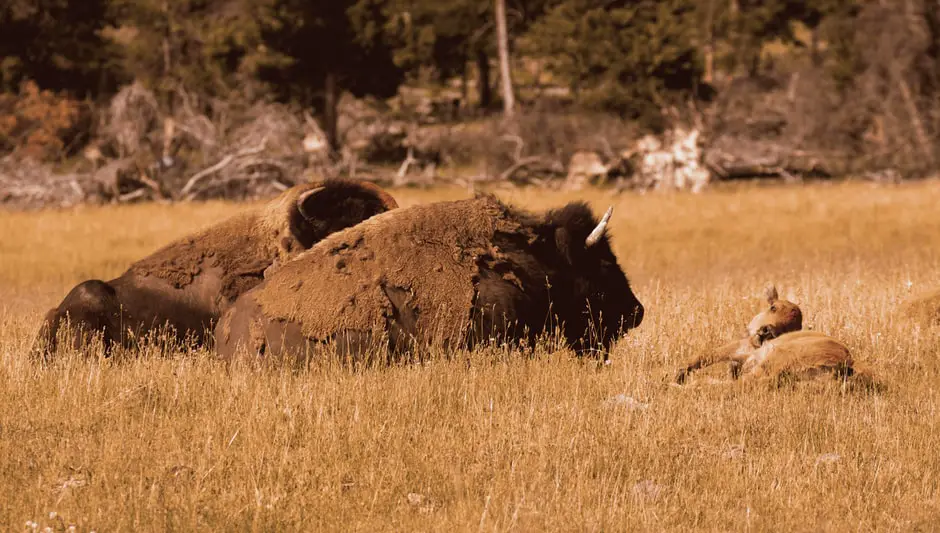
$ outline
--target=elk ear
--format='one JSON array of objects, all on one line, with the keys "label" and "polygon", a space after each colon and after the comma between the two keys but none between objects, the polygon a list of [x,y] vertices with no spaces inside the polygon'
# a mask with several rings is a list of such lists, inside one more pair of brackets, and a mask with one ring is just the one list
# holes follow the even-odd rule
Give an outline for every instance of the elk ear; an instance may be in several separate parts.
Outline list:
[{"label": "elk ear", "polygon": [[768,303],[772,303],[778,299],[778,291],[774,285],[768,285],[765,291],[765,297]]}]

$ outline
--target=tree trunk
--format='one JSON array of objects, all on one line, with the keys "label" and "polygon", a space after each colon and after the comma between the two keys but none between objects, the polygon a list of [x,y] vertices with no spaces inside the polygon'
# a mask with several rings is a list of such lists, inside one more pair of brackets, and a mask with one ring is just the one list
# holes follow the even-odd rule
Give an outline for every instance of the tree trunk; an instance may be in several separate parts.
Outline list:
[{"label": "tree trunk", "polygon": [[727,20],[727,34],[732,47],[732,52],[730,55],[731,63],[729,73],[732,78],[736,77],[740,66],[747,63],[745,49],[748,43],[741,24],[740,9],[739,0],[729,0]]},{"label": "tree trunk", "polygon": [[511,75],[509,47],[505,8],[505,0],[495,0],[495,11],[497,30],[497,39],[499,58],[502,93],[504,113],[505,117],[510,118],[513,116],[515,103]]},{"label": "tree trunk", "polygon": [[162,10],[164,14],[166,26],[166,31],[162,40],[163,64],[163,73],[164,77],[169,77],[172,70],[170,46],[170,37],[172,34],[172,22],[170,18],[169,4],[167,0],[164,0],[162,6]]},{"label": "tree trunk", "polygon": [[910,116],[912,128],[924,159],[928,164],[932,164],[933,160],[933,152],[930,140],[921,118],[920,112],[913,97],[910,87],[904,78],[902,73],[897,73],[898,78],[897,83],[905,106]]},{"label": "tree trunk", "polygon": [[819,45],[819,28],[818,25],[811,28],[811,43],[810,48],[811,62],[814,67],[818,67],[822,66],[822,58]]},{"label": "tree trunk", "polygon": [[479,103],[480,107],[484,109],[489,108],[492,102],[492,97],[490,84],[489,65],[489,58],[483,49],[476,52],[476,59],[478,70],[478,81]]},{"label": "tree trunk", "polygon": [[715,7],[716,0],[709,0],[707,11],[706,24],[706,36],[704,48],[704,71],[703,82],[711,84],[714,80],[714,53],[715,49],[714,22]]},{"label": "tree trunk", "polygon": [[[172,23],[168,1],[164,0],[162,7],[166,29],[162,39],[161,47],[162,51],[162,59],[163,65],[162,76],[157,86],[161,86],[166,87],[166,83],[171,76],[172,70],[171,44],[170,40],[172,35]],[[175,112],[174,99],[171,92],[166,90],[161,90],[158,94],[158,98],[163,100],[165,110],[171,114]]]},{"label": "tree trunk", "polygon": [[323,126],[330,148],[333,153],[337,153],[340,148],[340,144],[338,136],[338,116],[339,88],[337,82],[335,73],[329,71],[326,75],[324,85],[324,107],[323,112],[324,122]]},{"label": "tree trunk", "polygon": [[469,81],[469,77],[468,58],[464,56],[462,65],[461,76],[461,93],[462,105],[466,106],[468,101],[469,93],[468,89]]}]

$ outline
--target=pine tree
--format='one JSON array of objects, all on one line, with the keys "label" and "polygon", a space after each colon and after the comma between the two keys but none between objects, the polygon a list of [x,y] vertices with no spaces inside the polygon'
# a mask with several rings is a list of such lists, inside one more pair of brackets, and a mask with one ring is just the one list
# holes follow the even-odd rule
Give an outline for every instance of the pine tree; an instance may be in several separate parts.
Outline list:
[{"label": "pine tree", "polygon": [[66,91],[78,96],[91,96],[112,90],[117,82],[116,66],[110,61],[115,51],[101,37],[102,30],[109,24],[106,0],[5,0],[0,7],[0,91],[18,91],[20,83],[26,80],[33,80],[43,89]]},{"label": "pine tree", "polygon": [[490,57],[494,48],[490,38],[494,35],[491,15],[492,9],[492,0],[454,0],[446,3],[436,0],[391,0],[389,7],[388,32],[395,40],[395,61],[402,68],[413,75],[428,67],[435,69],[439,81],[461,75],[466,85],[469,75],[467,64],[473,61],[477,70],[478,99],[482,108],[490,106],[492,99],[490,76]]},{"label": "pine tree", "polygon": [[395,94],[403,77],[402,71],[393,63],[392,50],[385,35],[386,12],[384,0],[331,0],[327,2],[311,2],[303,0],[274,0],[265,12],[262,28],[262,37],[267,53],[260,62],[259,74],[282,99],[297,101],[318,111],[331,146],[335,149],[339,147],[337,127],[337,105],[342,91],[348,91],[356,96],[375,95],[385,97]]},{"label": "pine tree", "polygon": [[241,90],[254,74],[249,59],[254,55],[261,41],[260,28],[257,19],[259,7],[264,3],[247,0],[111,0],[111,12],[117,22],[117,28],[109,34],[113,40],[121,44],[123,67],[130,77],[140,81],[156,92],[166,106],[173,107],[177,87],[204,97],[227,98],[236,90]]},{"label": "pine tree", "polygon": [[583,102],[619,112],[626,116],[655,120],[659,115],[660,108],[676,96],[691,94],[701,81],[702,67],[696,44],[693,0],[617,0],[564,0],[550,10],[546,16],[534,24],[527,37],[531,53],[543,56],[554,75],[568,83],[576,97]]}]

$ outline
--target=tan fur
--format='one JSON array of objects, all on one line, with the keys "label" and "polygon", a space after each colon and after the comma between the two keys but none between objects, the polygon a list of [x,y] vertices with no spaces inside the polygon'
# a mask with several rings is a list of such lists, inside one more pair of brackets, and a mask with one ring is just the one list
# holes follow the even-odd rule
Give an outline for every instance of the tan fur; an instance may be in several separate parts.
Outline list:
[{"label": "tan fur", "polygon": [[940,326],[940,289],[916,296],[902,302],[900,308],[903,316],[910,321],[925,326]]},{"label": "tan fur", "polygon": [[[477,258],[485,254],[499,254],[491,246],[496,230],[517,231],[518,225],[506,217],[506,208],[492,197],[484,196],[472,200],[453,202],[451,209],[444,211],[435,204],[421,205],[380,215],[345,231],[333,235],[306,253],[297,261],[282,266],[278,274],[265,283],[265,289],[257,292],[256,298],[265,316],[301,324],[303,334],[310,338],[329,338],[334,332],[342,330],[371,331],[384,324],[390,313],[390,289],[421,286],[421,292],[406,294],[403,307],[438,311],[421,313],[416,319],[425,341],[438,340],[454,344],[465,337],[474,294],[474,278],[477,274]],[[317,286],[324,290],[305,292],[300,299],[298,289],[308,280],[321,280]],[[369,264],[368,270],[358,269],[351,276],[344,268],[346,263]],[[444,213],[459,220],[458,224],[442,222],[439,218]],[[432,275],[443,271],[450,271],[448,276]]]},{"label": "tan fur", "polygon": [[215,225],[172,243],[132,265],[124,274],[110,281],[89,280],[74,287],[60,305],[49,313],[41,326],[35,352],[45,357],[55,351],[59,326],[68,316],[78,329],[104,330],[106,344],[123,343],[156,328],[168,328],[181,338],[192,336],[201,344],[222,311],[240,295],[261,282],[265,277],[326,236],[381,212],[396,208],[397,204],[388,194],[372,184],[342,180],[328,180],[295,186],[264,205],[234,216]]},{"label": "tan fur", "polygon": [[695,359],[681,369],[676,376],[676,383],[684,383],[690,372],[723,361],[728,361],[731,365],[733,377],[739,377],[744,381],[779,380],[783,377],[797,379],[821,376],[850,377],[855,374],[854,363],[850,350],[838,340],[819,332],[802,331],[802,312],[796,304],[778,298],[776,288],[770,287],[767,292],[768,308],[757,315],[748,325],[748,337],[726,344],[708,355]]},{"label": "tan fur", "polygon": [[798,331],[785,334],[765,342],[758,348],[754,349],[743,362],[741,370],[741,379],[748,380],[768,377],[773,378],[784,375],[795,377],[814,377],[821,374],[843,376],[851,373],[854,363],[849,349],[837,340],[822,333],[809,331]]},{"label": "tan fur", "polygon": [[[615,337],[642,322],[642,305],[635,297],[604,236],[589,246],[593,234],[605,225],[595,219],[585,204],[572,204],[537,217],[503,204],[492,196],[483,195],[467,200],[420,205],[381,214],[329,237],[280,268],[257,287],[241,296],[222,317],[216,329],[216,350],[222,358],[230,360],[243,349],[250,358],[281,359],[283,355],[311,356],[320,345],[329,344],[344,356],[365,356],[384,345],[396,356],[420,347],[458,348],[499,339],[531,341],[554,321],[576,350],[584,348],[582,341],[592,321],[583,317],[593,312],[585,300],[612,291],[616,299],[595,299],[599,326],[596,341],[606,348]],[[574,266],[598,271],[587,281]],[[618,317],[609,324],[600,322],[603,318]]]},{"label": "tan fur", "polygon": [[232,299],[248,288],[244,286],[252,281],[256,284],[273,259],[283,263],[304,250],[290,230],[290,213],[301,193],[319,185],[312,183],[291,188],[267,204],[253,210],[238,214],[214,226],[172,243],[132,265],[129,270],[138,276],[159,278],[170,283],[176,288],[182,288],[190,284],[201,273],[203,264],[208,264],[220,269],[222,273],[222,294],[228,299]]},{"label": "tan fur", "polygon": [[802,330],[802,313],[798,305],[792,302],[780,299],[776,287],[772,285],[765,288],[765,298],[768,304],[768,308],[755,316],[748,325],[748,334],[758,346],[764,340],[794,331]]},{"label": "tan fur", "polygon": [[690,372],[721,362],[729,362],[737,368],[765,341],[793,331],[798,331],[802,329],[802,313],[799,306],[789,301],[779,299],[776,287],[771,285],[765,291],[765,299],[767,303],[767,308],[756,315],[749,323],[747,327],[748,336],[743,339],[732,341],[705,355],[695,358],[686,365],[677,373],[676,381],[682,383]]},{"label": "tan fur", "polygon": [[[314,182],[293,187],[259,208],[238,214],[216,225],[170,244],[131,266],[129,272],[142,277],[151,276],[167,281],[176,288],[182,288],[190,284],[205,266],[218,268],[222,273],[222,297],[230,301],[257,283],[268,267],[285,263],[305,250],[291,229],[291,214],[296,210],[297,200],[304,192],[322,186],[322,182]],[[382,190],[366,183],[362,185],[379,193],[390,210],[398,206],[395,201]]]}]

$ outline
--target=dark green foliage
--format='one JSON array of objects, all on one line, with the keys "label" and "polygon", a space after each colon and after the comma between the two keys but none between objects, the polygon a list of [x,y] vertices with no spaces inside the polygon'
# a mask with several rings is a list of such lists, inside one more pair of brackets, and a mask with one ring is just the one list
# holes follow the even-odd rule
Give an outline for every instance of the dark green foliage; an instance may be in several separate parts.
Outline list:
[{"label": "dark green foliage", "polygon": [[262,31],[262,38],[268,52],[260,64],[259,72],[262,79],[270,83],[283,98],[292,98],[308,104],[322,103],[327,75],[335,76],[338,86],[359,96],[370,94],[389,96],[395,92],[402,78],[399,70],[392,60],[392,53],[381,30],[383,16],[380,2],[372,0],[351,1],[347,0],[308,2],[301,0],[277,0],[269,9]]},{"label": "dark green foliage", "polygon": [[86,96],[113,89],[118,81],[114,68],[115,51],[101,37],[101,32],[111,21],[107,17],[107,0],[4,0],[0,5],[0,92],[18,92],[20,83],[32,79],[43,89],[66,91],[78,96]]},{"label": "dark green foliage", "polygon": [[458,0],[451,2],[440,2],[425,0],[393,0],[390,5],[390,14],[386,31],[395,38],[396,47],[394,58],[397,64],[413,72],[424,66],[435,67],[441,79],[462,74],[465,64],[477,50],[486,50],[491,48],[487,38],[491,31],[489,27],[489,2],[485,0]]},{"label": "dark green foliage", "polygon": [[826,16],[843,10],[853,0],[732,0],[721,16],[724,32],[734,49],[728,67],[733,72],[742,66],[751,75],[757,74],[761,65],[761,53],[765,43],[775,40],[791,45],[796,44],[801,46],[807,44],[799,41],[794,33],[795,23],[799,22],[814,31]]},{"label": "dark green foliage", "polygon": [[111,12],[119,25],[107,34],[120,45],[123,69],[133,78],[140,81],[160,95],[166,104],[172,105],[177,88],[182,88],[203,97],[228,97],[233,89],[243,87],[253,74],[251,60],[260,42],[260,31],[257,20],[258,11],[263,3],[244,0],[111,0]]},{"label": "dark green foliage", "polygon": [[274,0],[266,11],[261,34],[267,53],[260,62],[259,73],[261,79],[269,84],[281,99],[297,101],[320,111],[327,135],[334,147],[338,146],[336,127],[336,108],[341,91],[348,91],[357,96],[372,95],[386,97],[394,95],[403,78],[402,72],[395,64],[384,32],[385,16],[382,0]]},{"label": "dark green foliage", "polygon": [[[612,112],[637,122],[641,129],[665,128],[664,109],[675,119],[690,99],[703,99],[716,91],[735,100],[749,99],[737,109],[760,109],[768,93],[783,93],[787,108],[774,110],[776,124],[791,122],[802,144],[819,148],[830,138],[858,153],[876,149],[890,157],[910,158],[902,147],[913,146],[924,167],[935,165],[928,153],[940,146],[940,0],[628,0],[505,0],[512,72],[521,106],[546,109],[556,104]],[[210,121],[228,121],[257,102],[274,98],[315,111],[334,148],[339,148],[338,104],[342,94],[383,98],[394,95],[402,84],[430,83],[429,91],[408,92],[444,101],[433,89],[461,80],[465,95],[475,83],[480,108],[492,107],[497,78],[494,0],[6,0],[0,3],[0,93],[9,108],[6,146],[47,145],[72,154],[83,141],[65,139],[58,126],[47,135],[20,136],[23,124],[56,123],[55,113],[38,113],[28,121],[21,110],[68,108],[85,97],[105,102],[122,86],[135,80],[157,96],[156,116],[203,116]],[[85,104],[75,140],[92,137],[96,105]]]},{"label": "dark green foliage", "polygon": [[628,116],[655,119],[661,108],[677,96],[690,95],[700,83],[702,68],[695,41],[693,13],[694,4],[686,0],[648,0],[611,2],[606,0],[567,0],[552,8],[546,16],[535,24],[528,36],[531,52],[543,56],[556,76],[569,84],[573,92],[581,99]]}]

